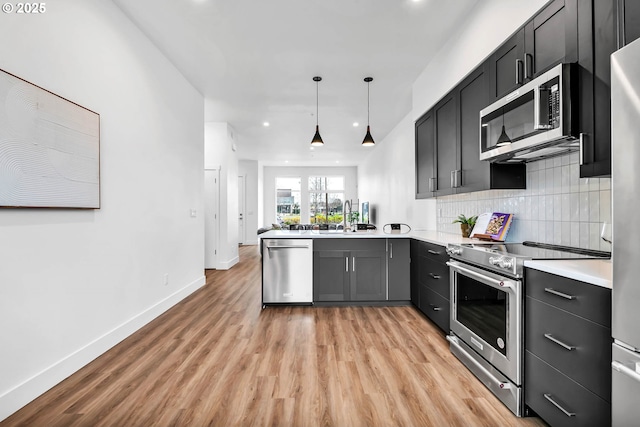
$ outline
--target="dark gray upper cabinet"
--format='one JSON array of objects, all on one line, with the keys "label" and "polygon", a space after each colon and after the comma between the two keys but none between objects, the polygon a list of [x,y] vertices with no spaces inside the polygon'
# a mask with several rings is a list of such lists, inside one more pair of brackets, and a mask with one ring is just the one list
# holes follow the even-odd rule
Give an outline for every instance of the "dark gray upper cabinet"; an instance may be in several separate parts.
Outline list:
[{"label": "dark gray upper cabinet", "polygon": [[506,95],[555,65],[565,62],[575,62],[577,58],[577,0],[555,0],[546,6],[496,50],[487,61],[490,77],[490,103]]},{"label": "dark gray upper cabinet", "polygon": [[436,149],[436,161],[435,165],[436,171],[436,196],[441,196],[453,194],[456,185],[454,181],[456,172],[458,168],[457,156],[458,152],[456,105],[456,93],[452,92],[438,103],[434,108],[435,120],[435,129],[436,137],[435,141]]},{"label": "dark gray upper cabinet", "polygon": [[416,122],[416,198],[424,198],[491,189],[522,189],[526,187],[526,166],[522,164],[498,164],[480,161],[479,132],[479,111],[489,103],[489,87],[484,63],[468,75],[463,81]]},{"label": "dark gray upper cabinet", "polygon": [[639,38],[640,38],[640,2],[636,0],[617,0],[618,16],[618,47],[622,47]]},{"label": "dark gray upper cabinet", "polygon": [[616,23],[616,0],[592,0],[578,3],[578,75],[580,101],[578,107],[581,146],[580,155],[580,177],[608,176],[611,172],[611,121],[610,56],[616,49],[617,44]]},{"label": "dark gray upper cabinet", "polygon": [[416,199],[433,197],[435,193],[435,180],[436,182],[434,162],[435,140],[433,110],[430,110],[417,121],[415,125],[415,148],[416,170]]},{"label": "dark gray upper cabinet", "polygon": [[511,92],[524,83],[524,30],[521,29],[495,51],[488,61],[488,67],[491,78],[491,94],[490,103]]}]

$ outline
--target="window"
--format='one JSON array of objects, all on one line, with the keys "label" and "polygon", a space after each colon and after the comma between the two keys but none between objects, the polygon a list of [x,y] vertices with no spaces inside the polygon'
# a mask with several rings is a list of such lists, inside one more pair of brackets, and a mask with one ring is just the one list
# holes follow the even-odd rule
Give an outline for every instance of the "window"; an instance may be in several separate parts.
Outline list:
[{"label": "window", "polygon": [[285,224],[287,225],[300,223],[301,177],[276,177],[276,216],[278,224]]},{"label": "window", "polygon": [[343,222],[343,205],[345,198],[344,190],[345,188],[345,177],[309,177],[309,214],[311,223],[324,223],[337,224]]}]

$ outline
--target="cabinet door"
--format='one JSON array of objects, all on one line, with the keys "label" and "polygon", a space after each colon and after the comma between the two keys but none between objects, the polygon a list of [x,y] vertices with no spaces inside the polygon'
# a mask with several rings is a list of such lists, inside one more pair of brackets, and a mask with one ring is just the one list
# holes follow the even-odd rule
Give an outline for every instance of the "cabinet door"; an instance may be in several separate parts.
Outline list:
[{"label": "cabinet door", "polygon": [[383,301],[387,299],[386,284],[386,251],[352,251],[350,254],[351,270],[350,281],[350,292],[351,300],[356,301]]},{"label": "cabinet door", "polygon": [[387,239],[388,245],[388,278],[389,300],[394,301],[406,301],[411,298],[410,290],[410,239]]},{"label": "cabinet door", "polygon": [[314,294],[314,301],[349,301],[349,264],[350,260],[349,256],[349,252],[328,250],[314,252],[313,280]]},{"label": "cabinet door", "polygon": [[453,194],[455,174],[457,169],[457,133],[456,100],[453,92],[450,92],[434,109],[435,115],[436,137],[436,163],[437,189],[436,195],[441,196]]},{"label": "cabinet door", "polygon": [[491,91],[490,96],[490,103],[500,98],[514,90],[522,84],[524,80],[524,64],[523,60],[524,48],[524,29],[521,29],[495,51],[489,60],[489,67],[491,79],[490,84]]},{"label": "cabinet door", "polygon": [[416,199],[433,197],[435,190],[435,170],[434,166],[435,140],[435,128],[434,124],[433,109],[419,119],[416,123],[415,130],[416,186]]},{"label": "cabinet door", "polygon": [[619,38],[618,47],[622,47],[639,38],[640,38],[640,2],[636,0],[618,0],[618,16]]},{"label": "cabinet door", "polygon": [[576,0],[555,0],[541,11],[525,25],[525,35],[524,78],[525,82],[533,78],[560,63],[577,61],[577,5]]},{"label": "cabinet door", "polygon": [[589,177],[611,175],[611,146],[610,61],[610,56],[616,49],[615,8],[614,0],[608,1],[596,1],[587,5],[580,4],[578,11],[578,30],[579,96],[581,101],[578,105],[581,144],[580,177]]},{"label": "cabinet door", "polygon": [[479,157],[480,153],[479,134],[479,111],[488,105],[488,95],[486,74],[482,65],[462,82],[458,87],[459,134],[460,140],[460,164],[462,183],[461,181],[462,191],[475,191],[489,189],[490,163],[485,161],[481,161]]}]

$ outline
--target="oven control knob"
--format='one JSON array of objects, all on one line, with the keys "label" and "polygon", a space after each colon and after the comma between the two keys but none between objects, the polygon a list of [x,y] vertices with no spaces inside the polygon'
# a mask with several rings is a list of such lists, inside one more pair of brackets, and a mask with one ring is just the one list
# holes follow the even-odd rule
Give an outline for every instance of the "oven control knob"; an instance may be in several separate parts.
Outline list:
[{"label": "oven control knob", "polygon": [[511,269],[513,266],[513,259],[509,258],[502,258],[500,261],[500,267],[504,269]]},{"label": "oven control knob", "polygon": [[462,252],[462,248],[456,247],[447,247],[446,250],[447,254],[448,254],[451,256],[457,256],[461,255]]},{"label": "oven control knob", "polygon": [[494,266],[499,265],[500,263],[500,258],[498,257],[490,257],[489,259],[489,263]]}]

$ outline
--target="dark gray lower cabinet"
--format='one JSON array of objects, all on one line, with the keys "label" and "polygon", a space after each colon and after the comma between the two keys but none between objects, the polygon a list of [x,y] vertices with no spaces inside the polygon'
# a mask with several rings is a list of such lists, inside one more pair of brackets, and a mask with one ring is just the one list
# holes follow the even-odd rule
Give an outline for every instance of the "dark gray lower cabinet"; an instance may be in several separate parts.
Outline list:
[{"label": "dark gray lower cabinet", "polygon": [[525,404],[553,426],[611,426],[611,290],[532,269],[525,269],[525,280]]},{"label": "dark gray lower cabinet", "polygon": [[411,248],[411,300],[414,305],[439,327],[447,333],[449,332],[450,318],[450,294],[449,269],[445,262],[449,259],[444,247],[426,242],[412,241]]},{"label": "dark gray lower cabinet", "polygon": [[411,299],[410,288],[410,245],[411,239],[387,239],[388,261],[388,288],[389,292],[388,299],[391,301],[407,301]]},{"label": "dark gray lower cabinet", "polygon": [[349,238],[325,238],[314,240],[314,302],[365,302],[408,301],[410,297],[410,282],[409,239],[363,238],[359,239]]}]

